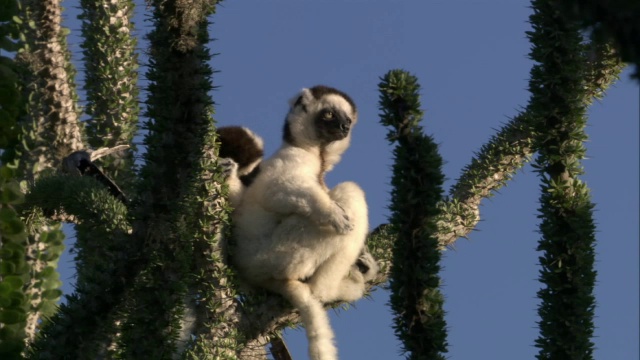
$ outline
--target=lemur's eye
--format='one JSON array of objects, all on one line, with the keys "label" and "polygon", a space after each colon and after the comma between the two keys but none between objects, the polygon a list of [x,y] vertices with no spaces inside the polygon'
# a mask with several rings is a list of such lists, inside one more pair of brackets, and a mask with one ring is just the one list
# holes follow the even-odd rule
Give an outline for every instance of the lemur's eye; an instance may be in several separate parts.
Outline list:
[{"label": "lemur's eye", "polygon": [[323,113],[323,119],[326,120],[332,120],[334,117],[334,113],[331,111],[327,111]]}]

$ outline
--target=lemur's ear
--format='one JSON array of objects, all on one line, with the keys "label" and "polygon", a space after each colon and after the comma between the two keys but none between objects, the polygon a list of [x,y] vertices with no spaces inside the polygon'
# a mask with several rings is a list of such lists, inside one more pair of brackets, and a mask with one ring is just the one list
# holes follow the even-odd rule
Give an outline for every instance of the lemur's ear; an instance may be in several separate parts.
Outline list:
[{"label": "lemur's ear", "polygon": [[306,106],[312,99],[313,101],[313,96],[311,92],[308,88],[303,88],[300,93],[299,93],[289,101],[290,107],[293,111],[296,107],[301,106],[303,111],[305,112],[307,111]]}]

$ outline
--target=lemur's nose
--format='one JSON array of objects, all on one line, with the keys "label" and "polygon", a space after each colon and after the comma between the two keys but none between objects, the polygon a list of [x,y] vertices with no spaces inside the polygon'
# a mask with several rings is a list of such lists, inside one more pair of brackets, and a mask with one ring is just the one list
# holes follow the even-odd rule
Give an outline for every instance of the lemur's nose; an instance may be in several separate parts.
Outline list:
[{"label": "lemur's nose", "polygon": [[350,128],[351,122],[351,120],[347,118],[343,119],[341,119],[340,124],[340,130],[344,132],[348,132]]}]

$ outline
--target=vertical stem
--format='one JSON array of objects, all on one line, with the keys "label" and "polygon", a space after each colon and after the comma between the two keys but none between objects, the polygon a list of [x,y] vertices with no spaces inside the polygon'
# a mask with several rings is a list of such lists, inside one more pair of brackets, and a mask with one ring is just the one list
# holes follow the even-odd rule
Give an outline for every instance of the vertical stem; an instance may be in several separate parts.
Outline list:
[{"label": "vertical stem", "polygon": [[82,21],[83,47],[85,70],[85,86],[87,101],[85,111],[91,118],[87,123],[87,135],[89,144],[94,148],[109,147],[126,144],[130,145],[132,149],[102,159],[101,164],[105,172],[126,192],[131,189],[133,170],[133,153],[136,147],[132,143],[137,127],[139,108],[138,102],[137,73],[138,65],[136,49],[137,39],[131,35],[135,28],[131,21],[135,4],[130,0],[80,0],[82,12],[79,17]]},{"label": "vertical stem", "polygon": [[[75,89],[73,78],[75,72],[69,60],[70,55],[66,45],[66,31],[61,26],[61,9],[60,0],[24,0],[22,4],[22,26],[20,30],[25,36],[26,40],[16,59],[22,70],[23,95],[27,102],[27,113],[18,123],[22,129],[22,140],[15,150],[19,160],[19,176],[32,182],[45,169],[56,168],[65,155],[83,148],[82,137],[82,128],[78,120]],[[43,244],[40,240],[53,224],[44,223],[31,226],[27,248],[27,260],[31,266],[32,277],[26,286],[25,292],[31,300],[31,312],[28,318],[27,332],[32,338],[41,320],[45,300],[54,300],[51,291],[47,298],[38,278],[48,267],[55,266],[58,257],[48,259],[42,255],[54,250],[51,244]]]},{"label": "vertical stem", "polygon": [[541,178],[542,192],[540,199],[540,239],[538,249],[542,254],[539,259],[541,267],[540,280],[544,287],[537,294],[541,301],[538,309],[540,334],[535,343],[539,350],[537,359],[592,359],[594,345],[592,341],[595,300],[593,293],[596,275],[594,268],[595,227],[592,216],[593,207],[588,188],[578,177],[584,172],[579,161],[585,157],[583,142],[587,139],[584,129],[586,124],[586,110],[585,101],[588,78],[585,65],[583,40],[578,26],[561,18],[552,0],[533,0],[534,13],[529,17],[534,30],[528,34],[533,45],[530,57],[538,63],[531,70],[530,89],[532,96],[529,104],[538,136],[535,140],[539,153],[535,166]]},{"label": "vertical stem", "polygon": [[439,277],[441,253],[436,224],[440,211],[437,205],[443,199],[443,185],[442,161],[435,142],[430,136],[423,135],[420,123],[423,113],[420,109],[418,78],[400,70],[392,70],[385,75],[379,85],[380,97],[381,124],[392,127],[387,137],[391,142],[395,142],[392,184],[391,223],[398,235],[393,250],[393,262],[390,279],[392,309],[395,314],[395,332],[402,341],[405,351],[410,352],[409,359],[445,359],[443,353],[447,353],[446,328],[443,305],[444,299],[440,291],[441,282]]},{"label": "vertical stem", "polygon": [[47,209],[62,209],[77,220],[76,229],[75,263],[78,270],[74,293],[68,297],[46,326],[41,329],[37,340],[32,346],[34,358],[54,358],[95,359],[105,356],[116,335],[115,326],[119,304],[126,288],[132,281],[137,261],[140,257],[140,250],[137,243],[131,239],[127,210],[123,203],[113,197],[102,184],[89,177],[59,175],[40,178],[32,188],[27,198],[30,204],[38,204]]},{"label": "vertical stem", "polygon": [[[70,56],[66,43],[66,30],[61,27],[61,0],[24,0],[23,5],[23,28],[27,41],[23,51],[18,54],[17,59],[24,69],[25,98],[29,99],[27,117],[21,120],[24,136],[23,142],[27,147],[20,150],[22,171],[27,180],[32,180],[44,169],[57,167],[65,156],[84,147],[82,140],[82,127],[78,120],[77,99],[73,77],[76,73],[69,60]],[[35,28],[30,28],[29,23],[35,24]]]},{"label": "vertical stem", "polygon": [[141,170],[140,198],[135,229],[136,236],[146,242],[144,252],[149,260],[130,295],[129,316],[123,323],[121,340],[125,357],[162,359],[173,356],[181,345],[175,341],[180,337],[181,317],[189,310],[184,308],[192,295],[187,289],[193,275],[194,238],[183,235],[182,229],[186,217],[185,206],[192,182],[198,178],[202,158],[206,147],[210,145],[212,133],[212,102],[209,95],[212,71],[208,65],[210,55],[206,47],[209,40],[207,31],[208,17],[214,10],[215,1],[195,0],[152,0],[154,29],[149,33],[151,64],[147,77],[150,81],[147,114],[149,120],[144,124],[147,129],[145,163]]}]

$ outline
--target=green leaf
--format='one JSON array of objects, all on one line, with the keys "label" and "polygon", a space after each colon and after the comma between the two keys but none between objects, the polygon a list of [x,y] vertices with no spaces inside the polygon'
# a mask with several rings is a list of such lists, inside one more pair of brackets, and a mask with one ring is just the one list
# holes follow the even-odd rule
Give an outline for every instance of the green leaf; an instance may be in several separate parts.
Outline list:
[{"label": "green leaf", "polygon": [[[58,229],[53,230],[49,231],[48,230],[46,238],[48,243],[50,243],[54,245],[62,243],[65,237],[64,232]],[[65,250],[64,249],[64,246],[62,246],[61,251]]]},{"label": "green leaf", "polygon": [[16,260],[24,260],[24,245],[20,243],[16,242],[5,242],[2,246],[3,251],[7,251],[7,255],[10,251],[11,257],[9,258]]},{"label": "green leaf", "polygon": [[57,273],[55,268],[51,266],[47,266],[41,271],[37,274],[36,273],[36,278],[39,279],[45,279]]},{"label": "green leaf", "polygon": [[7,276],[2,279],[3,284],[7,284],[11,289],[17,290],[22,288],[24,282],[23,281],[19,276],[11,275],[13,276]]},{"label": "green leaf", "polygon": [[18,183],[14,181],[6,183],[0,187],[0,201],[5,204],[18,204],[24,202],[24,195],[21,191]]},{"label": "green leaf", "polygon": [[20,291],[13,291],[9,296],[10,302],[11,300],[11,305],[9,306],[16,308],[22,307],[26,302],[26,297],[24,293]]},{"label": "green leaf", "polygon": [[[13,250],[12,250],[4,247],[0,248],[0,260],[4,260],[11,259],[14,253],[14,251]],[[2,265],[1,261],[0,263],[0,267]]]},{"label": "green leaf", "polygon": [[3,260],[0,264],[0,275],[2,276],[11,275],[15,274],[16,266],[13,262],[7,260]]},{"label": "green leaf", "polygon": [[11,304],[11,299],[7,296],[0,293],[0,308],[5,308],[10,306]]},{"label": "green leaf", "polygon": [[4,282],[0,282],[0,296],[7,296],[8,298],[8,294],[13,290],[11,285],[9,284],[5,284]]},{"label": "green leaf", "polygon": [[26,320],[26,316],[25,312],[20,309],[5,309],[0,311],[0,323],[9,325],[13,324],[17,324]]},{"label": "green leaf", "polygon": [[58,289],[52,289],[50,290],[46,290],[42,292],[42,298],[44,298],[50,300],[55,300],[59,299],[62,295],[62,291]]},{"label": "green leaf", "polygon": [[39,237],[39,241],[46,244],[48,241],[49,236],[48,235],[49,233],[45,231],[41,233]]},{"label": "green leaf", "polygon": [[0,342],[0,355],[11,357],[12,359],[18,357],[20,353],[24,347],[24,342],[14,339],[10,341]]},{"label": "green leaf", "polygon": [[5,222],[0,222],[0,233],[2,233],[3,237],[5,236],[10,239],[14,239],[24,233],[25,226],[21,220],[16,218]]},{"label": "green leaf", "polygon": [[[0,339],[8,339],[14,336],[15,334],[15,330],[10,327],[6,326],[1,328],[0,329]],[[0,351],[0,355],[2,352],[3,351]]]},{"label": "green leaf", "polygon": [[7,222],[12,221],[18,218],[17,214],[14,209],[7,207],[3,207],[1,208],[0,209],[0,222]]},{"label": "green leaf", "polygon": [[47,290],[53,290],[58,289],[62,286],[62,282],[57,277],[53,278],[44,281],[42,288],[43,288]]},{"label": "green leaf", "polygon": [[37,308],[38,312],[39,310],[43,316],[49,316],[53,314],[57,311],[58,307],[57,304],[53,301],[42,301],[44,302],[40,302]]},{"label": "green leaf", "polygon": [[14,170],[7,166],[4,166],[0,167],[0,184],[1,184],[10,180],[14,178],[15,176],[15,170]]}]

